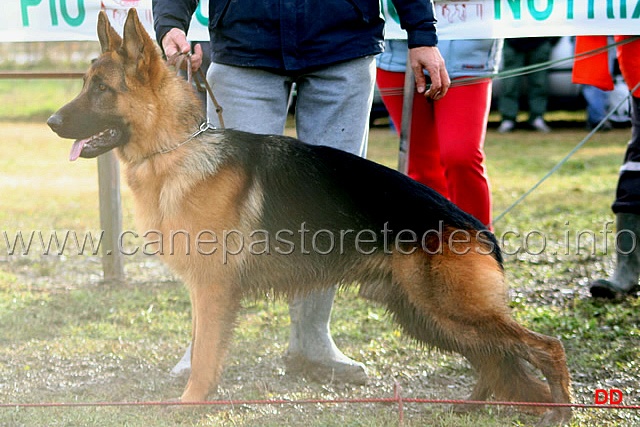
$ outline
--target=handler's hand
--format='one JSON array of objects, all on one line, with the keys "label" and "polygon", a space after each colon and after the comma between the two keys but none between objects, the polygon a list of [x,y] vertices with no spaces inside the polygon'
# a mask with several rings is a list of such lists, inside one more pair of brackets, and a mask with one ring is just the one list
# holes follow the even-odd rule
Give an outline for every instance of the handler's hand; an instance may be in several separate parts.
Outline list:
[{"label": "handler's hand", "polygon": [[[186,35],[183,31],[177,28],[173,28],[168,32],[166,33],[162,39],[162,46],[166,56],[168,64],[175,65],[179,54],[185,54],[190,52],[191,48],[190,44],[187,40]],[[195,44],[194,51],[191,56],[192,71],[197,71],[202,64],[202,48],[199,44]]]},{"label": "handler's hand", "polygon": [[[441,99],[447,92],[451,83],[448,73],[446,69],[444,60],[436,46],[423,46],[409,49],[409,59],[415,78],[418,93],[424,94],[428,98],[435,100]],[[431,79],[431,85],[428,91],[426,88],[426,79],[424,75],[424,69],[428,72]]]}]

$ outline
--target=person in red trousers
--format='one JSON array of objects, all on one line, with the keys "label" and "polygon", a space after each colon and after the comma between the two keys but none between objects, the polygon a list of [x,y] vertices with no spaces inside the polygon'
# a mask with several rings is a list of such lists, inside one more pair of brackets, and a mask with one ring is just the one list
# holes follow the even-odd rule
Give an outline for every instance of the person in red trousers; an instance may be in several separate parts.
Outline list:
[{"label": "person in red trousers", "polygon": [[[455,79],[484,76],[497,72],[502,54],[503,39],[485,39],[480,40],[440,40],[438,45],[452,82],[446,97],[433,102],[418,93],[414,93],[409,144],[408,175],[417,181],[428,186],[450,200],[464,211],[474,216],[484,224],[491,227],[491,198],[489,181],[485,166],[484,144],[492,91],[491,78],[484,78],[467,85],[455,85]],[[385,32],[385,51],[377,57],[377,84],[384,103],[398,132],[402,121],[403,90],[408,48],[411,42],[399,28],[398,15],[390,1],[382,0],[386,23]]]},{"label": "person in red trousers", "polygon": [[[463,77],[486,76],[497,71],[501,54],[502,40],[486,40],[440,40],[439,47],[452,83],[446,97],[434,102],[417,93],[414,94],[409,144],[408,175],[415,180],[428,186],[450,200],[463,210],[474,216],[484,224],[491,226],[491,199],[489,182],[484,162],[485,156],[483,149],[491,100],[491,78],[484,78],[471,84],[456,86],[454,81]],[[384,103],[397,130],[402,121],[403,90],[407,56],[407,40],[386,38],[384,52],[377,57],[377,84]],[[386,20],[394,20],[392,13]]]},{"label": "person in red trousers", "polygon": [[[590,292],[593,298],[618,299],[634,295],[640,290],[638,283],[640,275],[640,38],[617,46],[616,51],[621,73],[631,92],[631,139],[628,144],[618,181],[615,199],[612,208],[616,218],[617,233],[616,238],[616,252],[617,260],[614,272],[610,277],[597,279],[590,283]],[[613,90],[614,86],[610,70],[607,49],[599,54],[580,59],[577,55],[607,46],[607,36],[578,36],[575,42],[576,58],[573,69],[573,83],[592,85],[604,90]],[[633,36],[614,36],[615,42],[621,42]]]}]

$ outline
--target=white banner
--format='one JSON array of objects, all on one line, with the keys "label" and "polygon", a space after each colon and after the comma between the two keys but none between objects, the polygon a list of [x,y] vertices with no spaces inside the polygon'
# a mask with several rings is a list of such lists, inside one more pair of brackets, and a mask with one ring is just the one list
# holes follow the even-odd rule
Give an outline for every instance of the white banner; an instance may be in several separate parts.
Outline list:
[{"label": "white banner", "polygon": [[[472,38],[489,38],[599,34],[603,35],[622,34],[633,35],[640,34],[640,0],[436,0],[436,16],[438,20],[438,34],[441,39]],[[4,0],[0,17],[0,42],[87,40],[97,40],[96,29],[98,10],[105,10],[116,29],[122,28],[127,9],[134,7],[138,9],[140,17],[148,31],[153,35],[151,0]],[[208,40],[208,0],[203,0],[194,15],[188,37],[193,41]],[[387,38],[406,38],[398,24],[395,10],[389,10],[389,16],[393,17],[387,25]]]}]

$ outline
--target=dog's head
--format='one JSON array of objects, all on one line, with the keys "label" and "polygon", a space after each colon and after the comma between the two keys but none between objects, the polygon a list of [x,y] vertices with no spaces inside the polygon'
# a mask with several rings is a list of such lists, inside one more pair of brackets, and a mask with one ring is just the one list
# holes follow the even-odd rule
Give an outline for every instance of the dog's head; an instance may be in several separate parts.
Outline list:
[{"label": "dog's head", "polygon": [[145,120],[150,113],[139,100],[141,96],[132,96],[132,92],[157,87],[166,71],[161,57],[154,43],[144,29],[138,18],[136,9],[130,9],[124,26],[123,37],[120,37],[110,24],[105,13],[101,11],[98,18],[97,31],[102,53],[93,63],[85,75],[83,87],[79,95],[51,116],[46,123],[62,138],[76,139],[71,149],[70,160],[75,160],[79,157],[92,158],[118,147],[123,146],[130,141],[135,122]]}]

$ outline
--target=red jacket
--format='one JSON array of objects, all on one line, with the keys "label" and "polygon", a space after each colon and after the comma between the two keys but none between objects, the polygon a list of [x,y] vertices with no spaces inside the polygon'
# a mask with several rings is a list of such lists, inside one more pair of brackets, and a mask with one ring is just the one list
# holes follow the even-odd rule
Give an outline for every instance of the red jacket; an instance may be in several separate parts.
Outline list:
[{"label": "red jacket", "polygon": [[[613,81],[609,67],[608,56],[607,50],[596,55],[575,59],[574,62],[572,79],[574,83],[592,85],[600,88],[604,90],[613,90]],[[630,90],[633,90],[640,82],[640,39],[626,44],[617,46],[617,55],[618,61],[622,75]],[[596,49],[607,45],[607,36],[579,36],[576,38],[575,51],[576,55]],[[632,37],[633,36],[615,36],[616,42]],[[640,97],[640,87],[632,94],[636,97]]]}]

